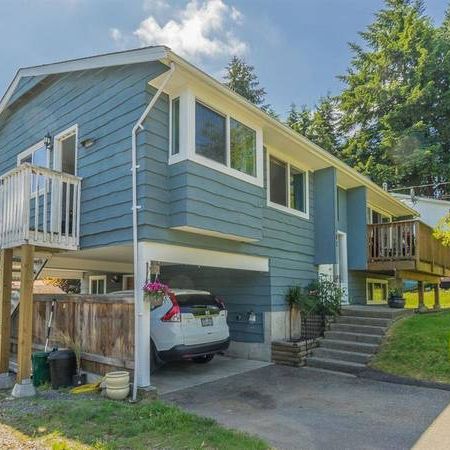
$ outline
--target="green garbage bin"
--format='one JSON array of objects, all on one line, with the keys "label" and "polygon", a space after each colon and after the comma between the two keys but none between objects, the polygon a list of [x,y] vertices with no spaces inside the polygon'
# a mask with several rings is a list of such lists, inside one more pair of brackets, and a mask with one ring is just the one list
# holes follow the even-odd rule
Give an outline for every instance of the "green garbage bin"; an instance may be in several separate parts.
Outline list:
[{"label": "green garbage bin", "polygon": [[48,361],[48,357],[50,354],[50,352],[36,352],[32,354],[32,366],[33,376],[32,378],[34,387],[40,386],[40,385],[50,381],[50,374]]}]

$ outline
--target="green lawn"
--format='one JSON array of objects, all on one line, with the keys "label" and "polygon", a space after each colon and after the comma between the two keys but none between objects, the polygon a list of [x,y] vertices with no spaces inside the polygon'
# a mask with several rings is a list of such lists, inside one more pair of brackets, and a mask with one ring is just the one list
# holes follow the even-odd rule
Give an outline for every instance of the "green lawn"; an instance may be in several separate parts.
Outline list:
[{"label": "green lawn", "polygon": [[[406,308],[418,308],[418,292],[407,292],[403,294],[406,301]],[[440,294],[440,303],[442,308],[450,308],[450,290],[445,290],[441,289]],[[434,304],[434,291],[433,290],[429,291],[426,291],[424,298],[425,304],[428,308],[432,308]]]},{"label": "green lawn", "polygon": [[152,448],[189,449],[268,449],[267,445],[261,440],[236,431],[225,429],[212,420],[200,417],[184,412],[178,408],[161,402],[143,402],[136,404],[106,400],[100,397],[65,396],[49,399],[38,397],[31,399],[14,400],[0,399],[0,423],[7,425],[41,443],[55,450],[82,449],[148,449]]},{"label": "green lawn", "polygon": [[392,374],[411,377],[416,379],[450,383],[450,356],[449,352],[450,334],[450,311],[437,313],[417,315],[400,320],[390,329],[386,340],[370,365],[372,367]]}]

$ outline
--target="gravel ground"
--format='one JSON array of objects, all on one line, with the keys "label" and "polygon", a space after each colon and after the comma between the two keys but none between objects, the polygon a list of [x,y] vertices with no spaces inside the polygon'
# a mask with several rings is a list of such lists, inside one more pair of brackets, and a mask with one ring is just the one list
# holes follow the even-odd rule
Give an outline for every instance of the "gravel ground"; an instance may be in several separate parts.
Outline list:
[{"label": "gravel ground", "polygon": [[16,431],[12,428],[8,426],[4,425],[0,423],[0,449],[5,450],[45,450],[50,447],[45,447],[38,443],[30,439],[24,435]]}]

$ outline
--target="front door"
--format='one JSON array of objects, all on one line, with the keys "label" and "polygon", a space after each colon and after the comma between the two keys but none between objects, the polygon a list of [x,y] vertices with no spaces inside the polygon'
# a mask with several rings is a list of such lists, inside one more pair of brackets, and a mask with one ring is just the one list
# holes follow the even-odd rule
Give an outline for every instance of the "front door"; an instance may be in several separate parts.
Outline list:
[{"label": "front door", "polygon": [[337,276],[341,287],[344,291],[343,299],[342,300],[342,304],[349,304],[348,289],[348,272],[347,249],[347,237],[346,233],[338,231],[337,236],[337,254],[338,258],[337,271]]}]

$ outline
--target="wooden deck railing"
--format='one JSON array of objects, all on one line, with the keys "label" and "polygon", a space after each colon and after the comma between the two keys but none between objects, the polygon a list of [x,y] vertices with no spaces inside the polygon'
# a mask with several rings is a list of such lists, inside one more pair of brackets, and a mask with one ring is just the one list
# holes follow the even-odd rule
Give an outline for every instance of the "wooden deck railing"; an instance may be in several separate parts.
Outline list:
[{"label": "wooden deck railing", "polygon": [[77,249],[79,244],[80,192],[81,184],[81,178],[76,176],[24,163],[0,177],[0,248],[13,248],[27,243],[38,246],[72,250]]},{"label": "wooden deck railing", "polygon": [[379,224],[372,224],[368,225],[368,257],[369,263],[374,262],[414,261],[444,268],[450,268],[450,247],[443,246],[441,242],[433,237],[433,229],[419,220],[409,220]]}]

